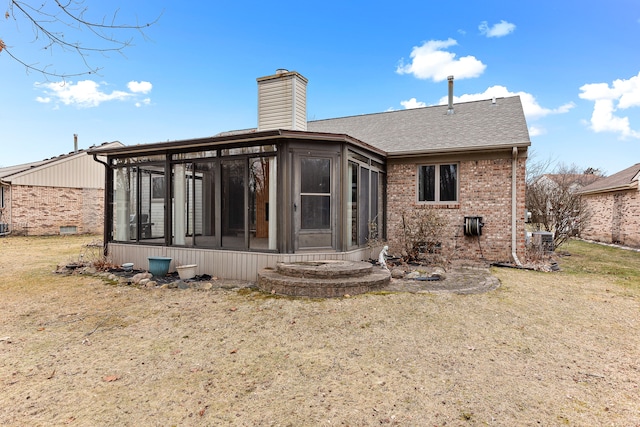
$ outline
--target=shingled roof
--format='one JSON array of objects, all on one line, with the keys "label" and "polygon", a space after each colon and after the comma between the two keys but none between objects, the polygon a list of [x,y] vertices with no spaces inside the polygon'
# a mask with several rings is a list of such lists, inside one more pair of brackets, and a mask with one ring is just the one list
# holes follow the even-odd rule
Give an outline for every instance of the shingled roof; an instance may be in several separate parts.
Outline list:
[{"label": "shingled roof", "polygon": [[89,153],[106,154],[130,154],[135,151],[187,147],[209,144],[222,144],[254,139],[259,140],[269,137],[287,137],[305,139],[325,139],[338,137],[384,153],[389,158],[430,154],[512,149],[511,147],[527,147],[531,145],[525,117],[519,96],[484,100],[454,104],[454,114],[448,114],[448,105],[443,105],[311,121],[307,121],[307,131],[279,130],[259,131],[254,128],[221,132],[212,137],[124,147],[112,150],[94,149]]},{"label": "shingled roof", "polygon": [[397,156],[462,151],[496,149],[531,145],[521,102],[518,96],[495,99],[495,103],[490,100],[468,102],[455,104],[453,114],[447,114],[448,106],[444,105],[322,120],[307,122],[307,131],[345,134],[385,151],[390,157]]},{"label": "shingled roof", "polygon": [[597,181],[583,188],[578,192],[581,194],[591,194],[605,192],[625,190],[634,189],[638,189],[638,181],[640,178],[640,163],[636,163],[636,164],[610,176]]}]

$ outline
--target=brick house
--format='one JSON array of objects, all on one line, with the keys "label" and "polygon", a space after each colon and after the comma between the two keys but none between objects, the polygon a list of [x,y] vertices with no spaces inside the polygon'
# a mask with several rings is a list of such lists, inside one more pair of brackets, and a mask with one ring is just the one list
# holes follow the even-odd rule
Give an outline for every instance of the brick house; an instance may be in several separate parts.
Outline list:
[{"label": "brick house", "polygon": [[610,176],[597,181],[583,188],[578,192],[585,203],[590,214],[590,218],[584,226],[581,232],[581,237],[588,239],[602,242],[620,244],[640,248],[640,162],[632,166]]},{"label": "brick house", "polygon": [[418,210],[434,210],[446,220],[441,245],[453,257],[517,263],[524,253],[525,166],[530,140],[519,96],[453,104],[453,79],[449,81],[449,105],[312,121],[306,121],[306,79],[298,73],[280,70],[274,75],[258,78],[258,128],[225,132],[212,137],[114,148],[95,148],[88,153],[107,157],[105,232],[106,251],[115,263],[133,262],[145,269],[148,256],[170,256],[173,264],[198,264],[198,274],[207,273],[221,277],[255,280],[258,270],[285,261],[328,259],[363,260],[372,256],[368,245],[373,228],[389,243],[391,253],[399,253],[404,217]]},{"label": "brick house", "polygon": [[[104,207],[104,167],[87,156],[87,150],[76,150],[70,153],[36,162],[0,168],[0,235],[46,235],[88,233],[102,233],[104,221],[103,217]],[[102,144],[103,148],[123,146],[118,142]]]}]

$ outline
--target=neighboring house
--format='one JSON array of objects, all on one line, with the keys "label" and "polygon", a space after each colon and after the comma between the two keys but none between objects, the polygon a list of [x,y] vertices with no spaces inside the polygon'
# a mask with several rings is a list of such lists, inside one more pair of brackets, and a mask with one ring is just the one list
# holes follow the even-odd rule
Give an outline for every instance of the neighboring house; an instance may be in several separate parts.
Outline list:
[{"label": "neighboring house", "polygon": [[[87,155],[87,150],[77,150],[70,153],[32,163],[0,168],[0,235],[46,235],[88,233],[103,233],[104,189],[105,175],[104,168]],[[103,143],[102,148],[122,147],[121,142]]]},{"label": "neighboring house", "polygon": [[578,192],[585,202],[590,212],[590,218],[583,228],[581,234],[582,238],[608,243],[614,243],[634,247],[640,247],[640,162],[630,167],[585,187]]},{"label": "neighboring house", "polygon": [[[258,271],[282,261],[329,259],[361,260],[371,258],[370,237],[387,238],[391,253],[400,253],[403,222],[414,211],[434,209],[446,220],[442,248],[454,258],[515,261],[524,255],[525,166],[530,140],[519,96],[452,105],[454,81],[449,81],[449,105],[313,121],[306,121],[306,79],[298,73],[280,70],[274,75],[258,78],[258,129],[225,132],[212,137],[114,148],[95,148],[89,153],[107,157],[105,248],[113,263],[131,262],[146,269],[148,256],[171,256],[174,264],[198,264],[198,274],[206,273],[221,277],[255,280]],[[378,237],[369,233],[378,229]]]}]

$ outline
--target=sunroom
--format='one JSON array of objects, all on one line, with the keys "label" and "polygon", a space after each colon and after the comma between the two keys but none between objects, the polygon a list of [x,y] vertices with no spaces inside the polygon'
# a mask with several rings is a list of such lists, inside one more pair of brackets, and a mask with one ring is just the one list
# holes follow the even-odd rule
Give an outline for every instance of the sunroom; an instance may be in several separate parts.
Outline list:
[{"label": "sunroom", "polygon": [[131,262],[144,270],[151,255],[172,258],[172,267],[195,263],[199,274],[255,281],[258,270],[283,262],[325,259],[363,260],[371,256],[371,243],[385,236],[385,153],[346,135],[322,133],[285,129],[231,133],[207,138],[92,150],[93,157],[106,156],[105,249],[112,262],[119,264]]}]

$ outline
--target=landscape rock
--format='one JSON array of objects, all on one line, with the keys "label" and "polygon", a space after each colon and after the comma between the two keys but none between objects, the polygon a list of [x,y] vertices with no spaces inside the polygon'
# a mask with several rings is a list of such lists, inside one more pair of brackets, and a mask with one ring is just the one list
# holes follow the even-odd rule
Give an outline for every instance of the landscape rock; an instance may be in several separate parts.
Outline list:
[{"label": "landscape rock", "polygon": [[444,269],[440,267],[435,267],[433,271],[430,275],[430,277],[438,278],[442,280],[446,278],[446,273]]},{"label": "landscape rock", "polygon": [[210,282],[205,282],[203,283],[199,283],[196,285],[196,289],[201,290],[210,290],[213,288],[213,284]]},{"label": "landscape rock", "polygon": [[146,279],[150,279],[153,277],[151,273],[147,272],[142,272],[144,273],[138,273],[135,275],[134,275],[132,279],[134,284],[139,284],[141,280]]},{"label": "landscape rock", "polygon": [[412,271],[406,275],[406,279],[416,279],[421,276],[421,273],[417,271]]},{"label": "landscape rock", "polygon": [[398,268],[394,268],[391,272],[391,277],[395,279],[400,279],[404,277],[405,275],[405,271],[402,269]]}]

